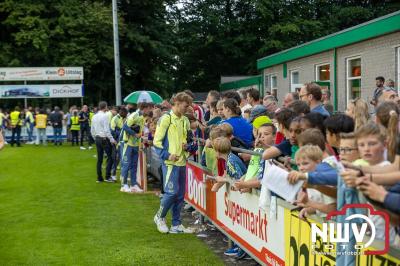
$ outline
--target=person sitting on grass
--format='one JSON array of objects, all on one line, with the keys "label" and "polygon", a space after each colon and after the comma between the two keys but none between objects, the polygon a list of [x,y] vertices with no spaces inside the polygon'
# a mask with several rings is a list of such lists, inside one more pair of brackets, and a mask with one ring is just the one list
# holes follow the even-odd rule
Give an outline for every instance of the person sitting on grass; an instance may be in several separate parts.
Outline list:
[{"label": "person sitting on grass", "polygon": [[[211,190],[216,193],[225,183],[229,182],[228,178],[232,178],[238,180],[244,175],[246,171],[246,167],[242,161],[235,155],[231,151],[231,144],[228,138],[224,137],[219,137],[214,140],[212,144],[216,152],[217,158],[225,161],[225,165],[218,162],[218,171],[219,175],[216,177],[216,181]],[[220,174],[223,169],[223,173],[221,176]]]},{"label": "person sitting on grass", "polygon": [[[252,155],[250,161],[249,166],[246,173],[240,180],[236,181],[232,189],[243,193],[246,192],[251,192],[251,188],[259,188],[261,185],[261,180],[263,176],[263,171],[264,167],[262,167],[263,163],[261,161],[261,155]],[[256,139],[254,152],[262,153],[264,149],[271,147],[274,143],[276,134],[276,129],[274,125],[270,123],[261,125],[258,129],[258,135]]]},{"label": "person sitting on grass", "polygon": [[[299,214],[299,218],[303,219],[307,216],[313,214],[317,214],[323,216],[331,211],[336,210],[336,203],[335,199],[324,194],[317,190],[310,188],[305,189],[307,190],[303,190],[298,193],[298,197],[296,201],[297,206],[303,207]],[[322,162],[323,156],[323,152],[318,146],[314,145],[305,145],[300,148],[296,154],[295,158],[298,168],[301,173],[306,173],[315,171],[318,165]]]}]

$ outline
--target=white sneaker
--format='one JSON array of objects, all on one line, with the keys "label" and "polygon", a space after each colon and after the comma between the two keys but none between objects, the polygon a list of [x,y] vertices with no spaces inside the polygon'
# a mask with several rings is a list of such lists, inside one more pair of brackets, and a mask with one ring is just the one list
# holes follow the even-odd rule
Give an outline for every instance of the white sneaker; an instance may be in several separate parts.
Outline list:
[{"label": "white sneaker", "polygon": [[89,146],[89,150],[93,149],[93,147],[91,146]]},{"label": "white sneaker", "polygon": [[117,181],[117,180],[116,176],[111,176],[111,178],[113,181]]},{"label": "white sneaker", "polygon": [[86,150],[86,148],[82,146],[79,148],[82,150]]},{"label": "white sneaker", "polygon": [[143,193],[143,191],[138,185],[134,185],[136,186],[131,187],[131,192],[134,193]]},{"label": "white sneaker", "polygon": [[189,228],[186,228],[181,224],[177,226],[171,226],[170,231],[169,229],[169,233],[175,234],[184,233],[192,233],[194,232],[193,229]]},{"label": "white sneaker", "polygon": [[156,214],[154,217],[154,221],[157,226],[158,231],[161,233],[168,233],[169,231],[168,227],[166,223],[165,218],[161,218]]},{"label": "white sneaker", "polygon": [[130,193],[131,191],[128,185],[123,185],[125,186],[121,187],[120,191],[123,192],[125,192]]}]

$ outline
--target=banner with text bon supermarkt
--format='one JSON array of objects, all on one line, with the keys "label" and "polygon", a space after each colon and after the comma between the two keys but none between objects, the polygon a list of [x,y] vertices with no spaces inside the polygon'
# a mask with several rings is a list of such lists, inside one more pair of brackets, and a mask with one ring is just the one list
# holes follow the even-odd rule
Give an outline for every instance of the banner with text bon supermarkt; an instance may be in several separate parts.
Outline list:
[{"label": "banner with text bon supermarkt", "polygon": [[[259,209],[259,193],[241,193],[232,191],[228,185],[224,186],[216,193],[211,191],[212,181],[207,178],[213,174],[207,169],[194,162],[187,162],[185,200],[205,216],[234,242],[246,250],[255,260],[264,265],[318,265],[331,266],[336,265],[336,257],[329,254],[330,250],[318,244],[314,246],[315,251],[320,251],[318,255],[312,251],[313,244],[311,240],[311,223],[315,224],[321,228],[322,224],[318,221],[311,219],[303,220],[299,218],[297,209],[289,203],[278,200],[276,211],[271,217],[269,208],[265,211]],[[387,255],[357,255],[356,266],[395,265],[400,265],[400,252],[392,247]]]},{"label": "banner with text bon supermarkt", "polygon": [[187,162],[186,187],[185,200],[206,216],[235,242],[248,252],[261,263],[268,265],[284,265],[285,252],[284,231],[283,225],[284,221],[284,209],[281,207],[278,208],[276,217],[271,218],[268,213],[261,211],[258,207],[258,195],[249,193],[243,194],[230,190],[227,186],[223,186],[217,193],[211,191],[212,182],[207,177],[212,176],[211,172],[197,164],[192,162]]}]

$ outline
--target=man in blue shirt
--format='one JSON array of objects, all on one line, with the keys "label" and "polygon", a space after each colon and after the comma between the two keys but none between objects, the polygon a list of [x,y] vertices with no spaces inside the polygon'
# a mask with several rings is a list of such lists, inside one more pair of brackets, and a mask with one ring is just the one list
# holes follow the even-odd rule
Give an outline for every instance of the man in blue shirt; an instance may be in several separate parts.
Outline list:
[{"label": "man in blue shirt", "polygon": [[322,97],[322,93],[321,89],[319,85],[315,83],[305,83],[301,88],[299,95],[300,100],[304,101],[305,102],[309,105],[311,112],[317,112],[327,117],[330,116],[329,112],[326,110],[321,101]]}]

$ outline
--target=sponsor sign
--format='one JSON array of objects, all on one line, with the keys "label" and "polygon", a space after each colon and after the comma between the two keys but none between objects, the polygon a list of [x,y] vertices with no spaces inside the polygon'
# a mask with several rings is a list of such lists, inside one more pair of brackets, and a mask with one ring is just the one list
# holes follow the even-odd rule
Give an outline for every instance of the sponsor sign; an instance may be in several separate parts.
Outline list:
[{"label": "sponsor sign", "polygon": [[[330,254],[332,250],[326,249],[326,245],[322,245],[321,237],[317,237],[317,241],[314,245],[311,240],[311,224],[317,224],[319,228],[322,226],[312,219],[302,220],[298,217],[298,212],[292,212],[288,209],[284,209],[285,217],[284,221],[285,235],[285,245],[286,249],[285,260],[288,265],[320,265],[331,266],[335,265],[336,257]],[[311,252],[313,247],[315,252]],[[335,247],[333,243],[333,251]]]},{"label": "sponsor sign", "polygon": [[45,80],[83,80],[84,75],[83,72],[83,67],[22,67],[20,68],[0,68],[0,81],[22,81]]},{"label": "sponsor sign", "polygon": [[212,175],[211,171],[201,166],[194,163],[187,163],[186,172],[186,179],[185,200],[188,202],[204,215],[205,215],[211,219],[215,219],[215,193],[211,192],[211,188],[212,184],[208,177]]},{"label": "sponsor sign", "polygon": [[262,262],[268,265],[285,265],[284,257],[285,255],[284,229],[282,225],[284,222],[284,209],[278,205],[276,217],[271,217],[258,207],[259,195],[252,193],[242,193],[230,190],[229,186],[225,185],[216,194],[217,224],[221,226],[231,237],[236,242],[242,246],[250,252]]},{"label": "sponsor sign", "polygon": [[46,84],[42,85],[0,85],[0,98],[62,98],[83,97],[83,84],[55,84],[53,85]]},{"label": "sponsor sign", "polygon": [[[302,220],[298,217],[298,211],[289,209],[286,205],[279,201],[274,215],[270,218],[270,207],[266,208],[265,212],[259,209],[259,195],[255,193],[242,193],[231,191],[229,185],[222,186],[217,193],[211,192],[212,183],[207,177],[212,172],[193,162],[187,162],[185,200],[207,217],[224,233],[231,239],[245,249],[254,258],[263,265],[320,265],[331,266],[336,265],[336,252],[343,244],[342,239],[346,239],[346,232],[342,237],[336,234],[338,228],[336,224],[332,229],[335,233],[331,237],[330,222],[326,225],[313,219],[309,218]],[[379,255],[375,252],[383,252],[372,245],[367,248],[373,255],[365,255],[367,251],[356,256],[356,265],[400,265],[400,258],[398,251],[384,248],[385,254]],[[357,228],[351,226],[351,219],[350,215],[348,229],[352,231],[365,241],[363,225]],[[328,221],[335,216],[342,214],[343,210],[329,214],[326,220]],[[381,215],[378,211],[371,212],[372,207],[368,205],[372,215]],[[366,222],[369,228],[372,228],[368,220],[360,218]]]}]

